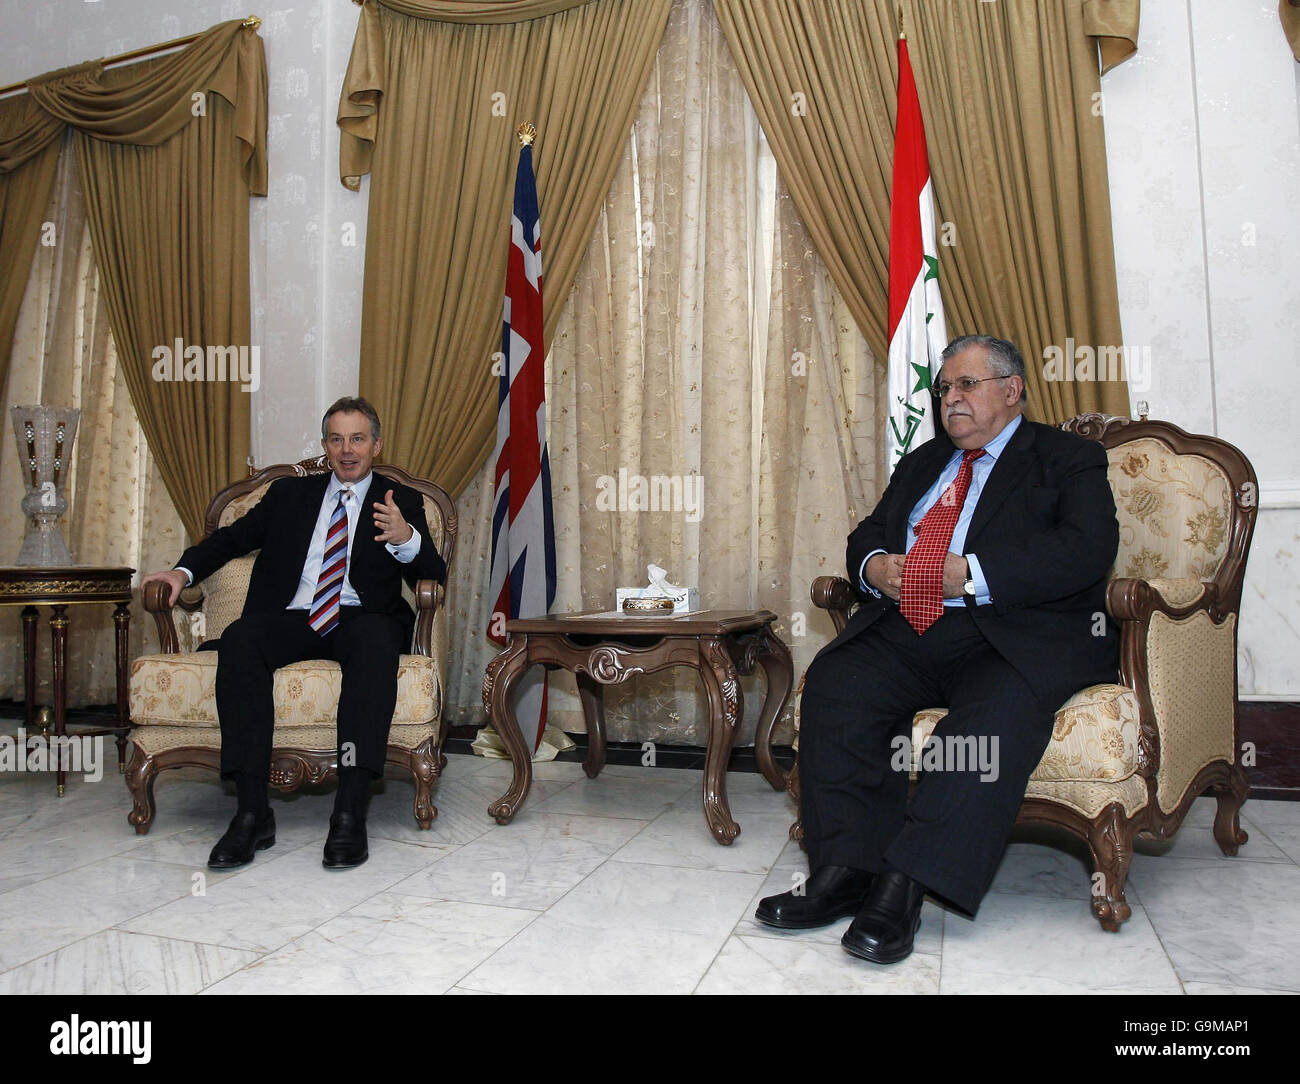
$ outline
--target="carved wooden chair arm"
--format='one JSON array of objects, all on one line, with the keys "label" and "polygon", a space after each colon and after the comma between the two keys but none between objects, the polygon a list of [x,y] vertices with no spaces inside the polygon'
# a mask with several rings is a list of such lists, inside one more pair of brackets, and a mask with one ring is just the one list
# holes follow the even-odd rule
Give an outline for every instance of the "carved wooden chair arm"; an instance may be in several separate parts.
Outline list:
[{"label": "carved wooden chair arm", "polygon": [[170,585],[163,581],[154,581],[141,586],[141,598],[145,611],[153,615],[160,643],[161,652],[167,654],[177,653],[179,649],[179,641],[173,615],[173,608],[168,599],[170,592]]},{"label": "carved wooden chair arm", "polygon": [[[160,651],[165,654],[178,653],[181,649],[174,617],[174,607],[168,603],[169,585],[163,581],[154,581],[141,586],[141,601],[146,612],[153,615],[160,642]],[[205,597],[201,587],[189,586],[181,591],[176,605],[187,612],[192,613],[200,609]]]},{"label": "carved wooden chair arm", "polygon": [[836,576],[823,576],[815,578],[811,587],[811,600],[816,607],[829,610],[837,633],[842,632],[847,623],[851,609],[858,600],[852,586],[846,579]]},{"label": "carved wooden chair arm", "polygon": [[1217,624],[1221,619],[1217,583],[1204,580],[1201,585],[1203,589],[1196,597],[1187,601],[1166,597],[1172,593],[1167,585],[1136,578],[1115,578],[1107,587],[1107,610],[1118,621],[1134,621],[1146,624],[1153,612],[1160,612],[1172,618],[1184,618],[1199,610],[1205,610]]},{"label": "carved wooden chair arm", "polygon": [[414,641],[416,653],[428,657],[432,655],[432,641],[434,617],[445,596],[445,587],[434,579],[419,579],[415,585],[414,592],[416,604],[417,618]]}]

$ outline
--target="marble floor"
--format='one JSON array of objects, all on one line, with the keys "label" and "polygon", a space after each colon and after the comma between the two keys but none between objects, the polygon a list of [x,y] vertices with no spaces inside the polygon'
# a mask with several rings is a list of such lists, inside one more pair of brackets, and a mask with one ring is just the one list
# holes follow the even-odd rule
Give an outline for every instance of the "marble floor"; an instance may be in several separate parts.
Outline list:
[{"label": "marble floor", "polygon": [[1211,838],[1212,801],[1200,799],[1173,844],[1141,845],[1128,882],[1133,915],[1119,935],[1104,934],[1088,913],[1083,852],[1060,837],[1017,835],[975,922],[927,901],[915,953],[903,963],[883,968],[849,958],[837,943],[849,920],[820,931],[789,935],[756,925],[751,916],[758,898],[787,889],[806,864],[788,839],[790,804],[754,774],[729,776],[732,809],[744,832],[731,848],[716,845],[703,823],[699,772],[612,765],[594,782],[574,763],[539,764],[529,801],[511,826],[496,826],[485,809],[507,787],[507,764],[453,755],[434,797],[440,813],[430,832],[419,832],[410,813],[412,786],[393,777],[371,803],[369,863],[350,871],[324,871],[319,860],[332,798],[320,793],[274,799],[278,842],[246,868],[222,874],[206,870],[206,854],[233,810],[233,800],[212,775],[185,770],[159,777],[155,827],[142,838],[128,826],[126,788],[114,774],[92,784],[73,777],[63,800],[55,797],[51,776],[0,776],[0,993],[635,993],[1121,993],[1300,992],[1300,802],[1249,802],[1241,822],[1251,838],[1237,859],[1222,857]]}]

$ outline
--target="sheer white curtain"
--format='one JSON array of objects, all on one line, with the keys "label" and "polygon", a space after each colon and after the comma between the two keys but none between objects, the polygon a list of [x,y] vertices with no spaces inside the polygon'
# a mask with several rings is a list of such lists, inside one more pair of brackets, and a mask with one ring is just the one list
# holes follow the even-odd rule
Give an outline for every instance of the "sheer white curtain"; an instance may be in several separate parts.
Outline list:
[{"label": "sheer white curtain", "polygon": [[[705,0],[677,0],[623,160],[549,350],[547,399],[558,574],[557,611],[612,609],[616,587],[644,584],[647,563],[663,565],[673,582],[698,585],[704,608],[768,608],[779,615],[778,634],[792,646],[797,676],[833,631],[828,617],[813,613],[807,595],[812,576],[842,571],[845,537],[878,492],[882,466],[878,367],[827,275],[785,190],[710,6]],[[463,544],[449,593],[452,640],[448,700],[451,724],[484,721],[478,694],[484,667],[495,650],[486,638],[492,463],[460,499]],[[610,739],[705,745],[707,706],[697,676],[680,671],[640,678],[605,692]],[[623,478],[674,478],[677,492],[701,497],[665,510],[607,510]],[[574,733],[585,729],[570,675],[552,675],[551,724]],[[751,741],[763,685],[758,676],[747,680],[744,743]],[[778,727],[778,739],[792,735],[787,722]]]},{"label": "sheer white curtain", "polygon": [[[75,563],[87,565],[127,565],[140,571],[170,566],[185,547],[185,530],[150,456],[124,381],[118,378],[117,357],[100,290],[77,172],[69,146],[65,145],[40,247],[34,261],[20,313],[4,402],[4,430],[0,445],[0,506],[9,512],[0,518],[0,563],[14,561],[26,527],[18,506],[24,491],[8,406],[38,403],[74,406],[82,410],[66,489],[70,506],[62,525]],[[100,605],[69,608],[68,702],[70,706],[110,704],[116,700],[112,606]],[[0,635],[0,697],[22,700],[23,686],[19,607],[3,607],[0,621],[9,622],[9,634]],[[49,608],[43,608],[39,639],[39,701],[50,703]],[[158,648],[156,634],[138,605],[133,605],[130,638],[131,655]]]}]

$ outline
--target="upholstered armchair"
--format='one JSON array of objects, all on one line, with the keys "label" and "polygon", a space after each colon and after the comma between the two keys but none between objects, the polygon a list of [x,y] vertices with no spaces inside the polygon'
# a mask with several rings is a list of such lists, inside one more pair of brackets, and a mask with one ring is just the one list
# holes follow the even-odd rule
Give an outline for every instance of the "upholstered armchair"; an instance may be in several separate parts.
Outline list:
[{"label": "upholstered armchair", "polygon": [[[226,626],[240,616],[249,584],[255,553],[230,561],[200,584],[184,589],[175,609],[167,604],[168,584],[149,583],[142,592],[145,610],[154,616],[162,652],[134,659],[128,686],[132,727],[126,777],[134,804],[128,819],[139,834],[147,833],[155,815],[153,788],[158,772],[191,765],[219,772],[221,739],[215,697],[217,650],[197,650],[201,643],[219,639]],[[445,665],[445,616],[439,613],[444,597],[444,586],[432,580],[419,580],[409,601],[416,613],[413,649],[399,660],[397,700],[389,736],[387,763],[411,772],[415,786],[414,816],[420,828],[429,829],[436,814],[431,792],[443,766],[442,669]],[[335,717],[342,679],[337,662],[313,659],[284,667],[274,674],[275,721],[270,784],[284,791],[337,776]],[[206,510],[205,531],[209,533],[238,519],[261,499],[273,481],[284,476],[323,473],[329,469],[323,457],[267,467],[217,493]],[[454,502],[440,486],[385,463],[382,472],[421,493],[431,539],[450,568],[458,533]]]},{"label": "upholstered armchair", "polygon": [[[1194,799],[1207,791],[1218,799],[1213,836],[1224,853],[1232,856],[1247,839],[1238,818],[1249,789],[1240,762],[1236,714],[1238,614],[1245,566],[1257,510],[1257,480],[1251,464],[1237,448],[1217,438],[1191,435],[1169,423],[1087,414],[1061,426],[1106,447],[1120,530],[1120,546],[1107,594],[1108,617],[1120,627],[1120,685],[1096,685],[1079,691],[1057,710],[1052,740],[1030,780],[1017,824],[1057,824],[1088,844],[1096,873],[1090,886],[1092,911],[1104,929],[1115,932],[1131,913],[1124,891],[1136,835],[1166,840],[1175,834]],[[820,576],[812,585],[812,602],[830,612],[838,633],[845,625],[857,597],[846,579]],[[921,710],[913,720],[913,769],[925,742],[947,709]],[[797,765],[790,792],[798,803]],[[801,837],[798,821],[790,834]]]}]

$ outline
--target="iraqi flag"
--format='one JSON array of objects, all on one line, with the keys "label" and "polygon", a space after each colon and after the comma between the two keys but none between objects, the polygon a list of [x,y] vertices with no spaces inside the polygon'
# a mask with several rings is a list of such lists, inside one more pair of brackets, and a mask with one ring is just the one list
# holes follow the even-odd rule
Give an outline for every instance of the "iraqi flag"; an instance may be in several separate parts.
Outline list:
[{"label": "iraqi flag", "polygon": [[888,377],[889,425],[887,435],[887,469],[891,473],[899,458],[934,435],[933,402],[930,391],[932,375],[938,370],[941,352],[948,342],[939,285],[933,192],[921,112],[905,39],[900,36],[898,92],[891,208],[888,308]]},{"label": "iraqi flag", "polygon": [[[497,431],[490,596],[494,602],[487,635],[498,644],[506,644],[505,619],[547,614],[556,594],[556,564],[546,431],[540,223],[531,149],[531,125],[519,133],[523,145],[517,167],[503,314],[502,354]],[[547,703],[545,670],[534,666],[520,679],[516,713],[522,734],[536,752],[546,725]]]}]

